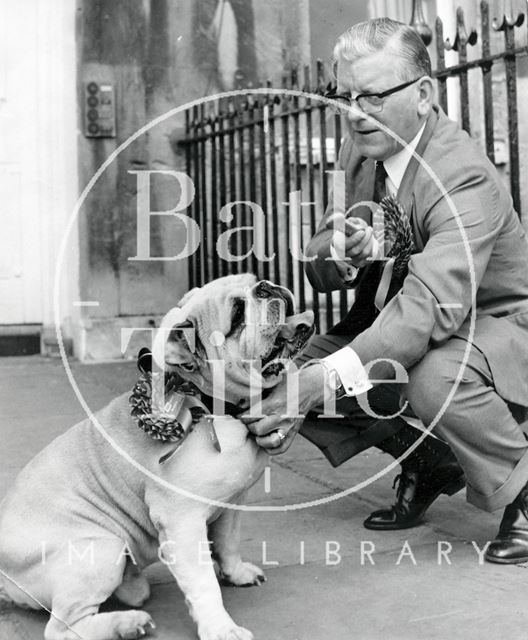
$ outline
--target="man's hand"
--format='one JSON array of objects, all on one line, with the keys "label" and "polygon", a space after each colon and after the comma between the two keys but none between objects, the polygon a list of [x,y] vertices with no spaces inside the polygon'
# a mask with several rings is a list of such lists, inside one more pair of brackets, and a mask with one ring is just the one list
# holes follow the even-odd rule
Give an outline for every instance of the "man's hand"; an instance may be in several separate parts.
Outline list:
[{"label": "man's hand", "polygon": [[332,243],[338,255],[344,259],[348,258],[354,267],[359,268],[366,265],[368,258],[375,258],[377,251],[377,244],[373,232],[373,228],[368,225],[363,219],[355,217],[350,217],[346,218],[342,213],[335,213],[327,220],[326,227],[334,231]]},{"label": "man's hand", "polygon": [[[317,363],[303,369],[286,375],[283,379],[262,402],[251,409],[254,415],[246,414],[239,416],[251,432],[255,434],[257,444],[265,449],[271,456],[283,453],[289,448],[302,423],[307,412],[312,408],[323,403],[326,375],[323,365]],[[298,404],[293,403],[294,410],[288,406],[288,398],[294,397],[298,396]]]}]

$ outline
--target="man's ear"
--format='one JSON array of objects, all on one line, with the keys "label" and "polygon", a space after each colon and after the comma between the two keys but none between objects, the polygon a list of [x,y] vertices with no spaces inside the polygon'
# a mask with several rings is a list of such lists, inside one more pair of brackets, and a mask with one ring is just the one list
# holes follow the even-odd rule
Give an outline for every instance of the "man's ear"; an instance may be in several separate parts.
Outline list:
[{"label": "man's ear", "polygon": [[418,83],[419,96],[418,105],[418,114],[423,117],[428,116],[435,102],[435,85],[432,79],[428,76],[424,76]]}]

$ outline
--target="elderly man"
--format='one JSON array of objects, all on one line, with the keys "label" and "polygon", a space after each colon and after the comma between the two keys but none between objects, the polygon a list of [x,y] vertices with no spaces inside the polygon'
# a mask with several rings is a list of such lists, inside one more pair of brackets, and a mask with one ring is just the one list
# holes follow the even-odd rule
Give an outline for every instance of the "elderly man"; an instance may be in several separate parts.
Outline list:
[{"label": "elderly man", "polygon": [[[506,507],[497,539],[488,547],[487,560],[512,564],[528,560],[528,444],[517,419],[528,400],[528,246],[511,199],[493,166],[458,125],[450,121],[436,104],[429,56],[421,40],[411,28],[386,18],[355,25],[340,37],[334,50],[337,84],[334,102],[342,105],[348,131],[339,156],[345,176],[345,212],[329,207],[308,249],[307,277],[319,292],[355,287],[355,303],[346,319],[326,335],[315,339],[308,355],[314,363],[295,372],[262,403],[262,419],[246,418],[247,424],[270,454],[284,453],[301,427],[302,419],[286,415],[287,384],[297,377],[300,414],[307,415],[337,388],[339,412],[347,416],[339,429],[324,420],[306,420],[301,432],[318,445],[335,465],[373,444],[397,458],[422,435],[403,421],[406,413],[419,418],[438,438],[428,436],[403,460],[395,506],[372,514],[364,523],[369,529],[396,529],[419,525],[426,509],[442,493],[453,494],[467,482],[467,501],[488,511]],[[400,203],[400,214],[409,219],[415,246],[402,284],[387,286],[387,263],[375,259],[380,249],[372,231],[372,209],[359,204],[379,200],[388,192]],[[401,382],[401,367],[409,374],[406,384],[387,383],[396,375]],[[368,381],[364,367],[377,360]],[[368,397],[370,409],[360,399]]]}]

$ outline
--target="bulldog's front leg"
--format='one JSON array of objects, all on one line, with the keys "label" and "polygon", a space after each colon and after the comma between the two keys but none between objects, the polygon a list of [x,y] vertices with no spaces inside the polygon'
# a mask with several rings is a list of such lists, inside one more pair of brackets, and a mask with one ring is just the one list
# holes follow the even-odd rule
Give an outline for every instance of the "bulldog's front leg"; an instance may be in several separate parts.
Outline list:
[{"label": "bulldog's front leg", "polygon": [[185,513],[185,518],[172,517],[162,518],[156,522],[159,532],[161,553],[164,561],[174,576],[184,595],[192,616],[197,625],[200,640],[253,640],[253,634],[248,630],[238,626],[227,613],[223,605],[220,588],[215,573],[207,536],[207,526],[200,514]]},{"label": "bulldog's front leg", "polygon": [[[240,534],[242,511],[233,509],[225,509],[216,520],[209,527],[209,537],[213,544],[213,555],[218,564],[220,572],[219,577],[223,583],[238,586],[249,586],[262,584],[266,579],[264,574],[258,566],[242,561],[240,553]],[[237,500],[238,505],[244,503],[247,492],[244,492]]]}]

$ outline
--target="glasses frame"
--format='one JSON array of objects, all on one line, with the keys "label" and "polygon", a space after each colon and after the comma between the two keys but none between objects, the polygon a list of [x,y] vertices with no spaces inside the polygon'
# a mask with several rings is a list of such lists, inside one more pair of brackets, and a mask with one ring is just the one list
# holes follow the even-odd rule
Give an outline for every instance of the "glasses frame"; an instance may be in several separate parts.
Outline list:
[{"label": "glasses frame", "polygon": [[352,97],[351,93],[339,94],[333,90],[325,93],[323,97],[333,100],[339,99],[348,101],[350,107],[352,106],[355,101],[359,109],[365,113],[378,113],[382,111],[385,104],[382,102],[379,109],[377,108],[367,111],[362,107],[359,101],[363,98],[375,97],[383,99],[410,86],[423,78],[425,76],[421,76],[418,78],[406,82],[381,92],[377,92],[362,93],[353,98]]}]

